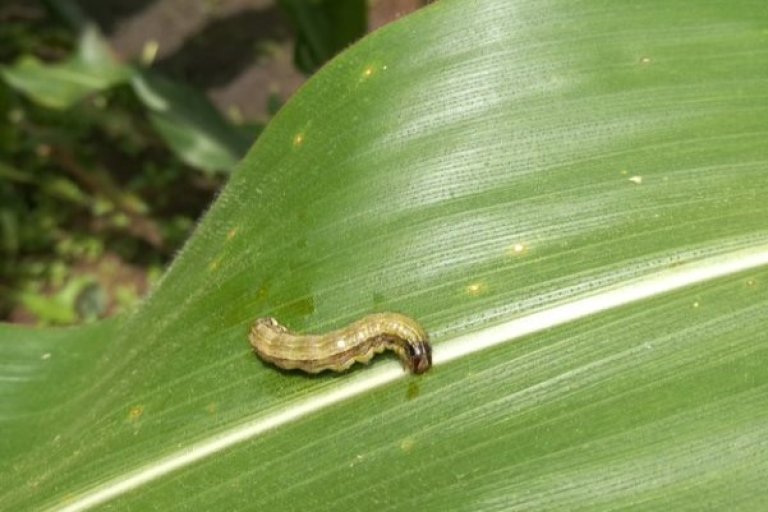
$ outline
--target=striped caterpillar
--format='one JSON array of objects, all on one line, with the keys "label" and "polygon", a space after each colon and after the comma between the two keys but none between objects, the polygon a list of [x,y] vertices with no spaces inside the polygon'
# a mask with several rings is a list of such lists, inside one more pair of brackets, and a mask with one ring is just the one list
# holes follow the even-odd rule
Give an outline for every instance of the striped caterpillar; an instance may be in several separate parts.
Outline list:
[{"label": "striped caterpillar", "polygon": [[416,374],[425,373],[431,366],[431,348],[426,331],[415,321],[408,317],[397,313],[382,313],[368,315],[344,328],[321,335],[301,335],[293,333],[272,317],[257,319],[249,332],[250,343],[257,355],[264,360],[284,369],[297,369],[310,373],[317,373],[327,370],[340,372],[346,370],[356,362],[368,363],[375,354],[392,349],[400,358],[407,369]]}]

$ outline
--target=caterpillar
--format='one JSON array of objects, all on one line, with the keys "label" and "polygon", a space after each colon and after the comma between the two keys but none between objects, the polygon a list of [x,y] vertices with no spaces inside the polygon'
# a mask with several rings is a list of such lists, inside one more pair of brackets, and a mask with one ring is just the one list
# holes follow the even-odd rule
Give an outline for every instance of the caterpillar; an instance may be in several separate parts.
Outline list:
[{"label": "caterpillar", "polygon": [[380,313],[368,315],[344,328],[332,331],[322,335],[314,334],[301,335],[292,332],[271,317],[261,318],[255,321],[249,333],[249,341],[255,352],[260,358],[283,369],[297,369],[310,373],[317,373],[327,370],[343,372],[357,362],[368,364],[375,354],[392,349],[399,357],[407,369],[414,374],[424,373],[432,366],[431,349],[426,331],[415,321],[407,316],[395,313]]}]

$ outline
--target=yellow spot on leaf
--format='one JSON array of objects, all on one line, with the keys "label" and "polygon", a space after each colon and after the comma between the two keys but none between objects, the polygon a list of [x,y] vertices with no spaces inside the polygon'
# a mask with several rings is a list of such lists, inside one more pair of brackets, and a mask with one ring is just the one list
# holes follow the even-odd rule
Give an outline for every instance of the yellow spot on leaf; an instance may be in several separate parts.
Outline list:
[{"label": "yellow spot on leaf", "polygon": [[519,256],[527,252],[528,248],[525,244],[521,243],[515,243],[506,250],[506,253],[511,256]]},{"label": "yellow spot on leaf", "polygon": [[232,228],[228,231],[227,236],[227,241],[229,241],[233,239],[237,233],[238,232],[238,228]]},{"label": "yellow spot on leaf", "polygon": [[411,453],[415,447],[415,443],[414,439],[410,437],[406,437],[401,441],[400,445],[400,449],[405,453]]},{"label": "yellow spot on leaf", "polygon": [[136,405],[138,406],[133,406],[129,411],[128,419],[133,422],[134,422],[140,419],[143,414],[144,410],[144,406]]},{"label": "yellow spot on leaf", "polygon": [[304,135],[303,133],[299,133],[295,135],[293,139],[293,143],[294,147],[298,147],[302,145],[304,141]]},{"label": "yellow spot on leaf", "polygon": [[640,176],[633,176],[629,178],[628,177],[628,181],[638,185],[642,183],[642,177]]},{"label": "yellow spot on leaf", "polygon": [[466,293],[471,296],[479,296],[487,292],[487,284],[483,282],[470,283],[466,288]]}]

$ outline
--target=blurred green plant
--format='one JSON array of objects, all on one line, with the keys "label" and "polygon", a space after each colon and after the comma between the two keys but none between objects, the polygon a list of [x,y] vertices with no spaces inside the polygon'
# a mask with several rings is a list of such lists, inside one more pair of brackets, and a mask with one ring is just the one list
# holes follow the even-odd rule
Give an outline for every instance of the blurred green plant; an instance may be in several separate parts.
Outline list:
[{"label": "blurred green plant", "polygon": [[[73,265],[91,264],[90,273],[107,252],[141,268],[161,267],[188,236],[195,221],[258,132],[259,126],[237,126],[223,118],[200,92],[161,77],[151,71],[117,61],[94,26],[87,27],[77,39],[49,38],[44,30],[37,41],[46,52],[29,43],[33,38],[16,24],[2,26],[0,40],[17,43],[23,54],[12,64],[0,68],[0,208],[0,317],[5,317],[17,303],[43,323],[70,323],[100,316],[131,306],[140,293],[124,294],[110,308],[103,305],[85,312],[78,310],[80,292],[88,286],[99,288],[94,296],[105,293],[98,281],[113,285],[111,276],[82,278],[72,274]],[[73,48],[73,56],[48,64],[34,54],[62,56]],[[51,40],[63,47],[54,51],[47,49]]]},{"label": "blurred green plant", "polygon": [[297,34],[294,50],[294,62],[297,68],[309,75],[340,51],[365,34],[368,20],[367,15],[368,8],[366,0],[278,0],[279,4],[291,19]]},{"label": "blurred green plant", "polygon": [[[140,294],[133,287],[93,274],[100,259],[113,254],[145,271],[159,269],[190,234],[195,221],[263,127],[255,124],[236,124],[221,115],[202,92],[142,66],[118,61],[94,24],[76,3],[66,0],[44,0],[50,15],[42,18],[33,16],[0,23],[0,90],[0,272],[0,318],[6,318],[17,303],[43,323],[71,323],[108,314],[132,305]],[[366,32],[367,2],[360,0],[298,2],[281,0],[280,4],[296,27],[295,65],[308,74]],[[112,286],[111,299],[86,314],[78,310],[79,290],[96,289],[95,296],[104,293],[104,286]],[[90,277],[73,275],[73,267],[86,263]],[[273,115],[281,104],[281,99],[270,95],[268,109]]]}]

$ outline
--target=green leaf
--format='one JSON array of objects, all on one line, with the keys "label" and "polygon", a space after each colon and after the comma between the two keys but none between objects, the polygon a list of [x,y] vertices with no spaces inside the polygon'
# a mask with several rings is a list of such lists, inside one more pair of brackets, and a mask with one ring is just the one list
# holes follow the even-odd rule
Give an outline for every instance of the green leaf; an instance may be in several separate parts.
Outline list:
[{"label": "green leaf", "polygon": [[3,79],[11,86],[22,92],[41,105],[57,109],[67,109],[87,96],[126,81],[130,74],[129,68],[117,62],[111,54],[109,48],[95,27],[90,26],[82,32],[78,48],[77,54],[70,59],[60,64],[46,65],[33,56],[24,56],[13,66],[0,69]]},{"label": "green leaf", "polygon": [[2,75],[7,83],[43,106],[64,110],[69,108],[87,96],[125,82],[129,82],[138,98],[148,110],[149,119],[162,138],[182,162],[208,172],[228,172],[235,166],[248,149],[256,130],[238,127],[227,121],[201,92],[164,78],[154,72],[118,63],[110,53],[110,49],[95,27],[91,26],[82,33],[76,56],[60,64],[47,65],[32,56],[24,56],[14,66],[2,68]]},{"label": "green leaf", "polygon": [[97,293],[100,289],[90,276],[73,277],[65,286],[52,295],[40,290],[33,289],[20,292],[18,300],[21,305],[41,320],[47,323],[73,323],[78,317],[89,318],[94,316],[88,312],[80,314],[83,307],[79,304],[89,300],[93,294]]},{"label": "green leaf", "polygon": [[368,3],[364,0],[279,0],[278,3],[289,16],[297,32],[294,53],[294,63],[304,74],[311,74],[340,51],[364,35],[367,28]]},{"label": "green leaf", "polygon": [[[154,292],[134,315],[65,332],[0,329],[0,419],[4,443],[0,444],[0,505],[10,510],[52,507],[75,511],[105,503],[117,509],[254,509],[558,510],[759,509],[767,500],[768,398],[768,178],[768,11],[755,1],[697,4],[646,0],[639,2],[552,2],[444,0],[375,33],[336,59],[308,82],[271,122]],[[246,338],[252,319],[271,314],[298,331],[323,331],[373,311],[397,310],[421,320],[433,338],[435,369],[421,377],[408,377],[390,356],[347,374],[311,376],[277,370],[253,357]]]},{"label": "green leaf", "polygon": [[231,170],[246,152],[251,140],[243,131],[225,120],[204,95],[194,89],[166,79],[150,71],[136,71],[131,82],[136,95],[148,109],[152,124],[169,146],[181,160],[190,165],[210,172]]}]

